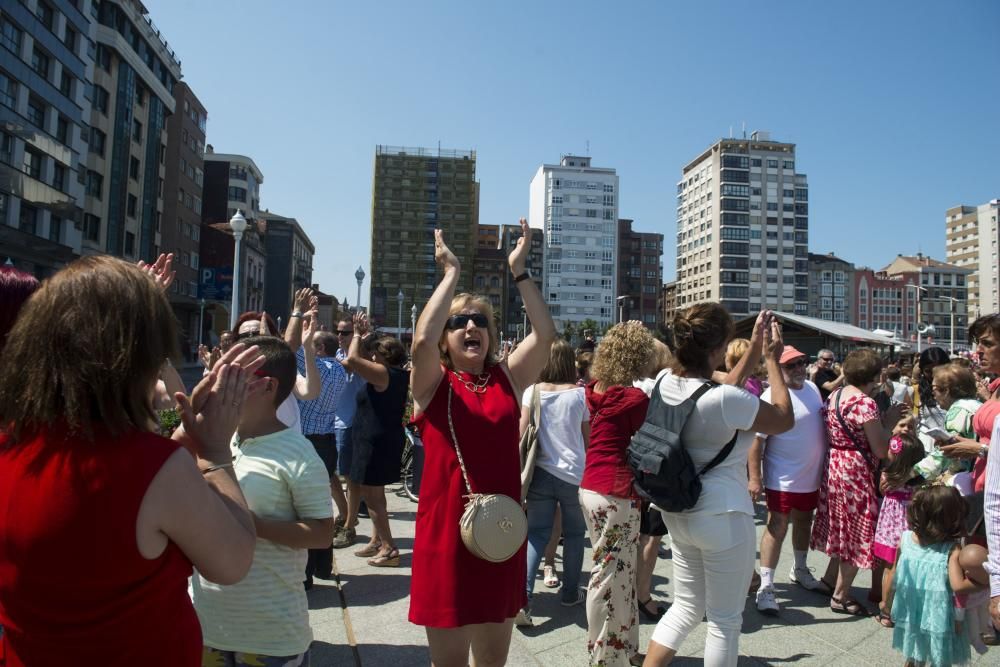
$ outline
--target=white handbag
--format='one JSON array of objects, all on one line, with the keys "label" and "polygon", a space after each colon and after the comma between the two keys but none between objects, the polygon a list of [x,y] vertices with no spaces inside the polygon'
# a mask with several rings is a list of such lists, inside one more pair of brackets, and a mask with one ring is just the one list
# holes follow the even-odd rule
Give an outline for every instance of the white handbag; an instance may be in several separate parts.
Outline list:
[{"label": "white handbag", "polygon": [[460,532],[463,543],[472,554],[484,560],[497,563],[506,561],[516,554],[525,541],[527,533],[527,520],[521,505],[515,499],[503,494],[476,494],[472,490],[453,424],[451,410],[453,389],[449,381],[447,413],[449,427],[467,491],[467,503],[460,519]]}]

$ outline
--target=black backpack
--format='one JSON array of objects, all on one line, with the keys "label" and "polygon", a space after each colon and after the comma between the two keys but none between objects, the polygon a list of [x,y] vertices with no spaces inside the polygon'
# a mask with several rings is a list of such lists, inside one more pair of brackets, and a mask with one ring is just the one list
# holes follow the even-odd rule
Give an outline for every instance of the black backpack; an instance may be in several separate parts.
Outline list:
[{"label": "black backpack", "polygon": [[684,446],[680,435],[699,398],[717,383],[708,381],[698,388],[692,395],[676,406],[666,404],[661,400],[660,389],[661,378],[653,389],[645,421],[633,437],[627,451],[627,459],[634,475],[634,489],[642,498],[655,504],[664,511],[679,512],[694,507],[700,495],[702,487],[700,477],[725,460],[735,445],[738,432],[708,464],[698,471]]}]

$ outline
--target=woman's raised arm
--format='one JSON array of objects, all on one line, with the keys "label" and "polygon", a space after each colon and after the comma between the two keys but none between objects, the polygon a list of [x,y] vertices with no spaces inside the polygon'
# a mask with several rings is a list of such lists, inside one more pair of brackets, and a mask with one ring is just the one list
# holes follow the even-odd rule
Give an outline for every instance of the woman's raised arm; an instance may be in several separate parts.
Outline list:
[{"label": "woman's raised arm", "polygon": [[441,230],[435,230],[435,260],[445,274],[422,311],[416,324],[411,352],[411,365],[410,384],[414,402],[414,415],[421,413],[429,403],[443,375],[438,344],[449,314],[450,303],[455,293],[460,271],[460,262],[445,244]]}]

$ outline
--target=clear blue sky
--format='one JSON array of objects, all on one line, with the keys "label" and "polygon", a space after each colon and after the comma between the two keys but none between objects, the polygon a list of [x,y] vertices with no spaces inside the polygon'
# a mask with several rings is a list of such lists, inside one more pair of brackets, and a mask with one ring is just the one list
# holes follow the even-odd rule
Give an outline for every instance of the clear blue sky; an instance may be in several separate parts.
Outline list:
[{"label": "clear blue sky", "polygon": [[590,148],[594,166],[617,168],[621,180],[620,215],[636,219],[636,229],[665,234],[665,280],[674,276],[675,188],[683,165],[729,131],[768,129],[774,139],[797,143],[797,168],[809,176],[811,252],[833,252],[855,263],[881,268],[898,253],[924,252],[944,259],[944,209],[957,204],[980,204],[1000,195],[1000,39],[1000,1],[688,2],[357,2],[145,0],[153,19],[182,61],[184,77],[209,110],[208,140],[218,152],[249,154],[264,171],[261,206],[299,220],[316,245],[313,279],[326,291],[355,302],[357,265],[369,272],[372,175],[376,144],[476,149],[483,224],[513,222],[528,211],[528,184],[539,164]]}]

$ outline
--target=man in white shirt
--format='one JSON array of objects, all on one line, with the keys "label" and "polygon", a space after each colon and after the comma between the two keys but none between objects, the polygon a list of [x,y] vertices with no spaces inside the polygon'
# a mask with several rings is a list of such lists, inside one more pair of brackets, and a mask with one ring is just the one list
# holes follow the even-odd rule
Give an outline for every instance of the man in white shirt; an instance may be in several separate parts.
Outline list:
[{"label": "man in white shirt", "polygon": [[[818,387],[806,378],[807,356],[792,346],[785,346],[779,361],[790,395],[795,421],[793,429],[779,435],[756,435],[749,454],[749,491],[753,500],[765,494],[768,511],[768,523],[760,544],[760,567],[761,585],[756,595],[756,605],[761,614],[776,615],[780,609],[775,597],[773,582],[782,544],[791,521],[795,563],[790,573],[790,580],[809,590],[824,591],[824,584],[813,577],[806,563],[813,513],[818,503],[819,489],[827,446],[823,413],[823,402]],[[762,401],[770,401],[770,389],[761,396]]]}]

